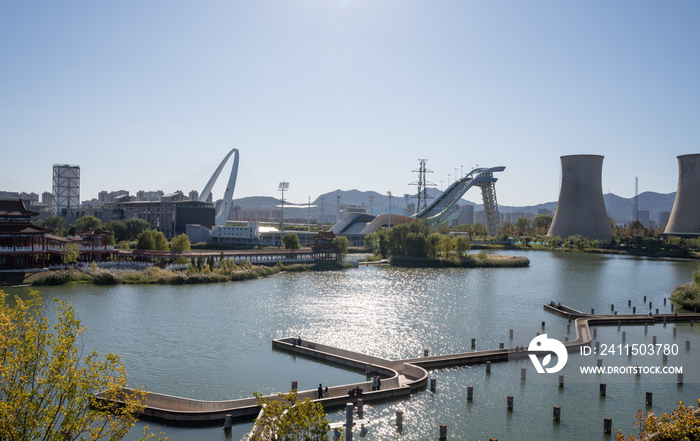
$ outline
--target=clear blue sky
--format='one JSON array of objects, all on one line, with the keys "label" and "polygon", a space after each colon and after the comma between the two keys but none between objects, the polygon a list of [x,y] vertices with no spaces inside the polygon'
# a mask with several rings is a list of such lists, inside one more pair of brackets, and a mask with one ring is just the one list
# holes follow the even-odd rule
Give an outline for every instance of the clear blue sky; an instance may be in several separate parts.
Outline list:
[{"label": "clear blue sky", "polygon": [[557,200],[561,154],[604,154],[603,189],[627,198],[634,194],[634,176],[639,176],[639,191],[675,192],[677,182],[677,155],[700,152],[700,2],[623,1],[603,2],[539,1],[172,1],[5,1],[0,3],[0,191],[50,191],[53,163],[81,165],[81,199],[95,198],[100,190],[201,190],[215,166],[232,147],[240,148],[242,165],[236,196],[277,195],[278,181],[290,181],[289,200],[301,202],[337,188],[410,193],[419,158],[427,158],[432,182],[454,180],[454,168],[506,165],[497,185],[499,204],[526,205]]}]

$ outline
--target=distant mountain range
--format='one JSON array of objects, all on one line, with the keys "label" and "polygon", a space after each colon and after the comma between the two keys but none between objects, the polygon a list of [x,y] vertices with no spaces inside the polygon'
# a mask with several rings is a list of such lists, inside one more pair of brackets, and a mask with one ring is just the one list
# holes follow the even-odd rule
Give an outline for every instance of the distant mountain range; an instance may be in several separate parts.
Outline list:
[{"label": "distant mountain range", "polygon": [[[344,190],[337,190],[321,195],[311,202],[310,217],[319,218],[322,212],[326,215],[336,215],[338,205],[370,206],[370,196],[374,196],[371,205],[373,214],[379,214],[388,212],[389,202],[389,196],[375,191]],[[663,194],[652,192],[639,193],[639,210],[648,210],[650,219],[658,221],[659,213],[672,210],[676,193]],[[604,197],[607,213],[619,224],[627,224],[633,220],[633,198],[624,198],[608,192]],[[246,210],[273,210],[278,209],[281,203],[279,199],[272,197],[247,197],[233,200],[233,204],[237,205]],[[539,209],[556,210],[557,202],[549,202],[541,204],[525,206],[511,206],[499,205],[500,213],[528,212],[537,214]],[[303,205],[293,205],[285,203],[285,218],[298,218],[307,219],[309,208]],[[391,204],[393,213],[404,214],[406,209],[406,200],[403,195],[392,195]],[[470,204],[475,206],[475,211],[483,211],[483,205],[462,198],[462,204]],[[429,188],[429,193],[433,198],[440,194],[439,190]],[[412,196],[407,202],[415,204],[416,200]]]}]

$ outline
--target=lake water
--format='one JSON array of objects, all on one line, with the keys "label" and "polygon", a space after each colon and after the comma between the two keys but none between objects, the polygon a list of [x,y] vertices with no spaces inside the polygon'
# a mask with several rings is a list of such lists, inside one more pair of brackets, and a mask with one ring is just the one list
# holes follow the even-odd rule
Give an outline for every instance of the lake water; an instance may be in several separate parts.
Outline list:
[{"label": "lake water", "polygon": [[[120,354],[127,369],[130,385],[165,394],[205,400],[233,399],[252,396],[253,392],[287,392],[295,379],[301,389],[315,389],[319,384],[336,385],[365,380],[365,375],[271,349],[271,339],[293,336],[392,359],[419,357],[426,348],[434,355],[469,351],[471,339],[476,337],[477,349],[497,348],[501,341],[508,346],[527,345],[545,320],[547,335],[564,340],[566,320],[543,311],[542,304],[556,301],[583,311],[609,312],[612,303],[620,314],[631,313],[630,300],[638,313],[650,311],[644,297],[663,313],[671,310],[662,303],[676,285],[689,282],[698,263],[576,253],[500,252],[528,256],[531,267],[515,269],[413,269],[372,266],[336,272],[289,273],[252,281],[192,286],[112,286],[79,285],[42,288],[46,299],[59,298],[71,304],[87,329],[82,340],[86,349]],[[626,343],[649,343],[655,334],[661,343],[678,344],[680,352],[667,363],[684,367],[685,385],[676,386],[676,376],[574,376],[578,366],[595,364],[595,357],[571,354],[564,375],[572,379],[559,389],[555,381],[541,381],[529,360],[494,364],[488,377],[482,365],[431,371],[430,376],[437,379],[437,393],[421,390],[407,399],[365,407],[365,418],[370,418],[368,440],[437,440],[439,424],[448,425],[448,440],[612,439],[602,433],[604,417],[613,418],[613,428],[632,434],[634,414],[644,406],[645,391],[654,392],[654,411],[672,411],[679,400],[694,404],[700,396],[700,380],[697,372],[700,359],[700,326],[679,325],[677,337],[672,337],[672,326],[655,325],[645,333],[642,326],[597,328],[600,343],[621,343],[621,331],[627,332]],[[225,440],[221,427],[181,428],[159,425],[172,440]],[[606,358],[605,364],[662,365],[660,357]],[[252,423],[235,425],[230,439],[238,440],[252,427]],[[404,426],[400,432],[394,427],[396,409],[404,410]],[[552,422],[552,406],[561,406],[561,422]],[[521,366],[529,369],[526,383],[516,379]],[[515,410],[506,412],[507,395],[514,396]],[[474,401],[466,402],[466,387],[474,386]],[[607,397],[598,396],[600,382],[607,382]],[[344,420],[344,411],[329,414],[332,421]],[[10,293],[25,293],[27,288],[12,288]],[[684,340],[691,340],[691,350],[686,352]],[[514,340],[508,338],[508,329],[514,329]],[[55,311],[55,306],[47,300],[47,308]]]}]

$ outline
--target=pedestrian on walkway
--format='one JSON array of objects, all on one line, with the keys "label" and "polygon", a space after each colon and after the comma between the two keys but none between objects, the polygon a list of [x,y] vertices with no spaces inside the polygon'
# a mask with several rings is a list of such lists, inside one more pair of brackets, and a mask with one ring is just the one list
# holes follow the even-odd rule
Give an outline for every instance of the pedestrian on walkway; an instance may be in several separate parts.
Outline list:
[{"label": "pedestrian on walkway", "polygon": [[317,391],[318,395],[318,399],[322,399],[323,397],[324,392],[323,389],[322,384],[319,384],[318,390]]}]

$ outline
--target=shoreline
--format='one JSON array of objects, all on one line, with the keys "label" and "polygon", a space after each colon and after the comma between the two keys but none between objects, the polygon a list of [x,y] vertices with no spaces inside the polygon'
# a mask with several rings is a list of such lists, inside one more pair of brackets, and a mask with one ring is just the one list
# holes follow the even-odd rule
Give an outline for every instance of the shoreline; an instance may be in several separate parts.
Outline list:
[{"label": "shoreline", "polygon": [[328,271],[340,270],[352,267],[352,265],[330,261],[325,261],[311,264],[276,265],[272,266],[258,265],[240,265],[233,268],[195,271],[189,270],[167,270],[156,267],[151,267],[144,270],[129,270],[99,269],[93,272],[84,272],[74,268],[55,270],[39,273],[34,273],[23,278],[23,283],[17,284],[8,284],[7,287],[37,286],[53,286],[73,284],[111,285],[126,284],[147,284],[174,285],[220,283],[250,280],[266,277],[285,272]]}]

